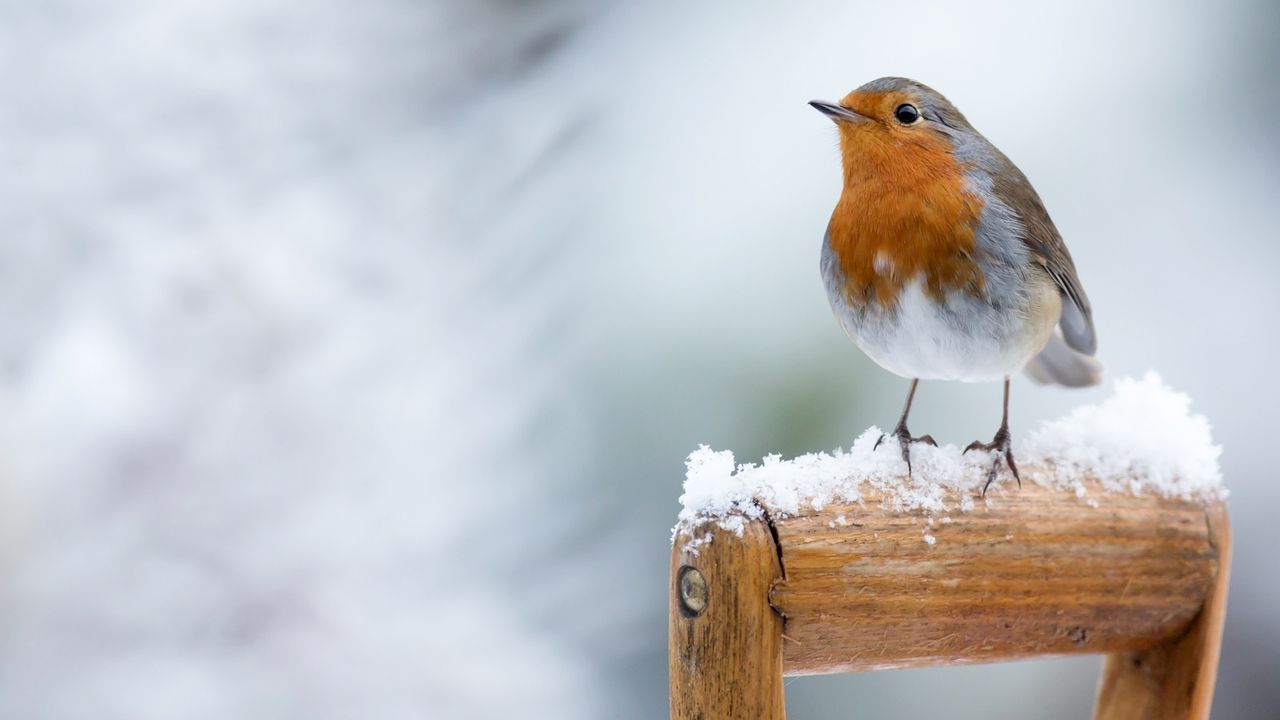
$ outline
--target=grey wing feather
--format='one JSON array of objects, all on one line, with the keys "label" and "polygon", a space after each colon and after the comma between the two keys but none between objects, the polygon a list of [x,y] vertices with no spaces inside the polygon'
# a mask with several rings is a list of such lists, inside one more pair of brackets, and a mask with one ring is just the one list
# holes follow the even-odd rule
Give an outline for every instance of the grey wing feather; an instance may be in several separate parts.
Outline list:
[{"label": "grey wing feather", "polygon": [[1101,380],[1103,365],[1095,358],[1076,351],[1067,345],[1060,326],[1053,331],[1046,346],[1025,366],[1025,372],[1035,381],[1042,384],[1058,384],[1070,387],[1083,387],[1098,384]]},{"label": "grey wing feather", "polygon": [[1097,344],[1090,302],[1080,282],[1072,258],[1035,190],[1017,167],[1001,154],[999,168],[993,175],[994,192],[1018,214],[1024,229],[1022,239],[1035,258],[1046,270],[1070,302],[1063,304],[1060,325],[1067,346],[1088,356],[1095,354]]},{"label": "grey wing feather", "polygon": [[1050,263],[1045,263],[1046,269],[1072,303],[1063,305],[1060,323],[1067,344],[1077,351],[1091,356],[1096,353],[1096,334],[1094,328],[1090,303],[1079,282],[1069,255],[1066,255],[1067,274]]}]

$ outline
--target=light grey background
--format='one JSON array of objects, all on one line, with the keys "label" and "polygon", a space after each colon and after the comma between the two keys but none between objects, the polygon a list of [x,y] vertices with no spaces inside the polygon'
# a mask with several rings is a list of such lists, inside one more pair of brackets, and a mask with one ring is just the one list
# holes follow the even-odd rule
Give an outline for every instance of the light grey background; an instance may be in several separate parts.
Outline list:
[{"label": "light grey background", "polygon": [[[665,715],[665,568],[685,454],[702,441],[747,459],[847,445],[866,425],[893,421],[906,385],[861,357],[832,321],[816,270],[819,239],[840,187],[834,128],[807,105],[888,73],[915,77],[943,91],[1032,178],[1071,248],[1097,311],[1101,356],[1113,377],[1156,369],[1214,422],[1231,496],[1237,550],[1215,718],[1280,715],[1273,440],[1277,233],[1278,14],[1272,3],[803,3],[464,2],[243,0],[197,3],[0,2],[0,718],[653,718]],[[1089,715],[1098,659],[791,680],[787,687],[791,718],[1077,718]],[[989,436],[999,419],[997,385],[924,384],[912,428],[955,444]],[[1018,380],[1012,406],[1015,435],[1107,391],[1044,390]]]}]

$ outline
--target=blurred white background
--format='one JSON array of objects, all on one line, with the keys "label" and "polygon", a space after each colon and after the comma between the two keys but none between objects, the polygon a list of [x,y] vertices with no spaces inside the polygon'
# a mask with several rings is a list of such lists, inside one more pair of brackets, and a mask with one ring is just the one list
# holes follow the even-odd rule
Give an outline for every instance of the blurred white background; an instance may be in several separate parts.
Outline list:
[{"label": "blurred white background", "polygon": [[[1272,459],[1277,243],[1280,8],[1264,0],[1190,3],[810,3],[785,9],[781,4],[476,0],[454,2],[249,0],[203,3],[0,2],[0,10],[0,703],[1,718],[654,718],[666,715],[665,570],[685,455],[701,441],[749,458],[845,446],[867,425],[895,419],[906,385],[861,356],[832,321],[816,270],[820,238],[840,187],[834,128],[807,105],[887,74],[912,76],[943,91],[1034,181],[1070,246],[1097,310],[1101,355],[1112,377],[1157,369],[1215,423],[1231,495],[1237,552],[1215,718],[1280,716],[1280,641],[1272,518],[1280,501]],[[1086,718],[1099,660],[1086,659],[802,679],[787,685],[791,718]],[[998,385],[924,384],[912,427],[954,444],[989,435],[999,417]],[[1014,435],[1105,392],[1037,388],[1020,379],[1013,390]]]}]

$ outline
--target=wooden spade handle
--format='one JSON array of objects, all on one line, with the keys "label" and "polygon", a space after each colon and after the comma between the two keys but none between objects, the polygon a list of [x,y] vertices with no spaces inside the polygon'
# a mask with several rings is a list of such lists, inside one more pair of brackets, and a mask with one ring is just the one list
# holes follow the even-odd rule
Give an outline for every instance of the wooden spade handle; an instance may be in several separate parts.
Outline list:
[{"label": "wooden spade handle", "polygon": [[1103,495],[1097,484],[1086,484],[1087,495],[1026,482],[1021,490],[1010,488],[968,511],[925,516],[888,510],[872,492],[858,504],[833,505],[774,520],[741,518],[742,535],[713,523],[679,528],[672,551],[669,644],[672,718],[776,720],[785,717],[781,676],[986,662],[1074,653],[1108,653],[1096,718],[1208,718],[1224,611],[1229,548],[1227,515],[1221,504],[1125,494]]}]

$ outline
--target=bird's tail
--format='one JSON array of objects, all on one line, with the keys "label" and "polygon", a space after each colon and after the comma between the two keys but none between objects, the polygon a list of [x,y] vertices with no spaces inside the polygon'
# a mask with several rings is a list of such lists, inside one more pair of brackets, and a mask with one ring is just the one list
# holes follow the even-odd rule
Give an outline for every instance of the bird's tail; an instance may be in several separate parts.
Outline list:
[{"label": "bird's tail", "polygon": [[1058,384],[1070,387],[1083,387],[1100,383],[1103,368],[1101,363],[1095,358],[1075,351],[1067,345],[1060,327],[1055,328],[1045,348],[1026,365],[1025,372],[1035,381],[1042,384]]}]

